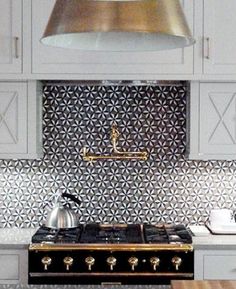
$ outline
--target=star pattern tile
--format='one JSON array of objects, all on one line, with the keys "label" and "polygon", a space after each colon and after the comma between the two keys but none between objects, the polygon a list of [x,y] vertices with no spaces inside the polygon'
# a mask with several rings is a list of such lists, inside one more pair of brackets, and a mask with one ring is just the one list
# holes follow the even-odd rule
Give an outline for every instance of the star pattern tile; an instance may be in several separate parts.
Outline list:
[{"label": "star pattern tile", "polygon": [[[236,161],[190,161],[185,157],[186,143],[186,107],[187,85],[159,86],[90,86],[71,84],[46,84],[44,88],[43,109],[43,123],[44,157],[40,160],[0,160],[0,227],[35,227],[44,222],[47,214],[47,210],[52,208],[56,192],[65,192],[78,195],[82,202],[80,207],[73,207],[80,217],[80,223],[90,222],[119,223],[149,222],[153,223],[160,222],[194,224],[201,224],[207,220],[211,209],[215,207],[235,209],[236,191]],[[121,133],[119,141],[119,146],[127,150],[147,150],[149,154],[148,161],[103,161],[90,164],[83,161],[81,155],[81,151],[84,146],[92,152],[103,153],[111,149],[110,130],[113,123],[117,124]]]}]

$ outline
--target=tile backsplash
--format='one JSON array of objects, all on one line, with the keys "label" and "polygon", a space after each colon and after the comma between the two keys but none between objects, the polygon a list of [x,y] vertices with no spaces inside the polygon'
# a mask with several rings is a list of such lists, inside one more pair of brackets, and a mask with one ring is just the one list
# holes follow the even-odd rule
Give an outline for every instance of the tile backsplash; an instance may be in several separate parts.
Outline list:
[{"label": "tile backsplash", "polygon": [[[109,86],[66,84],[49,84],[44,85],[43,116],[44,156],[42,160],[0,160],[0,227],[34,227],[43,222],[57,192],[66,192],[78,195],[82,203],[79,208],[73,207],[79,213],[81,223],[90,222],[127,223],[140,222],[166,222],[200,224],[206,221],[212,208],[223,207],[236,209],[235,201],[236,197],[236,161],[190,161],[185,157],[186,143],[186,107],[187,87],[186,83],[176,84],[165,86],[121,86],[115,85]],[[147,161],[101,161],[91,164],[82,160],[81,151],[84,146],[92,153],[105,153],[111,150],[110,130],[112,123],[116,123],[120,131],[119,147],[125,150],[139,151],[148,150],[149,157]]]}]

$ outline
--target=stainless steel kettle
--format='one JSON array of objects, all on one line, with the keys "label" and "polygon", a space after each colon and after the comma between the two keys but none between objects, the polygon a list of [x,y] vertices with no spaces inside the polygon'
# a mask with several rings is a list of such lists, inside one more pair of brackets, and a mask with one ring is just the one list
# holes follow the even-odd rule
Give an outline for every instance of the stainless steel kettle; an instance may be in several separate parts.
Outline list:
[{"label": "stainless steel kettle", "polygon": [[78,200],[78,198],[72,195],[65,193],[58,195],[54,206],[51,212],[48,212],[47,218],[45,224],[46,227],[55,229],[66,228],[73,228],[78,226],[78,217],[74,211],[70,208],[70,205],[68,205],[68,209],[65,205],[62,204],[61,200],[67,198],[79,205],[82,203]]}]

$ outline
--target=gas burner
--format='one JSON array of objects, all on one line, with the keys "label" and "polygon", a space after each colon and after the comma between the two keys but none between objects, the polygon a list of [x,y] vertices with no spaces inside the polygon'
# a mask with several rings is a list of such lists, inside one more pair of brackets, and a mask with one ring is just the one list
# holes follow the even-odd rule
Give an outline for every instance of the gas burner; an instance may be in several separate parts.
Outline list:
[{"label": "gas burner", "polygon": [[154,243],[181,244],[191,244],[192,242],[192,237],[190,233],[186,228],[185,226],[181,225],[144,225],[144,233],[146,242],[151,244],[152,243],[156,244]]},{"label": "gas burner", "polygon": [[39,228],[37,232],[33,235],[32,239],[32,243],[47,243],[45,244],[52,243],[78,243],[79,241],[80,236],[82,228],[82,226],[79,226],[75,228],[65,229],[52,229],[44,226],[40,228]]},{"label": "gas burner", "polygon": [[97,241],[97,242],[112,243],[116,243],[125,242],[126,240],[125,232],[124,232],[121,230],[116,230],[118,229],[111,227],[113,228],[105,228],[105,230],[100,230],[97,236],[95,236]]},{"label": "gas burner", "polygon": [[93,224],[90,224],[86,225],[83,231],[81,236],[80,243],[118,243],[142,243],[142,236],[141,232],[140,225],[105,225]]}]

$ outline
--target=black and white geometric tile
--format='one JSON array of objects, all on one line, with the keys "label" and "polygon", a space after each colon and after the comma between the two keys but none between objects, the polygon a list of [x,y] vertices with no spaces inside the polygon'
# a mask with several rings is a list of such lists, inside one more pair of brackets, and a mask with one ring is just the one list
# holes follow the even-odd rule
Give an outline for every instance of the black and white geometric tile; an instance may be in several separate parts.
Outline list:
[{"label": "black and white geometric tile", "polygon": [[[185,157],[186,143],[186,104],[187,86],[183,83],[182,85],[163,86],[91,86],[71,84],[49,84],[44,87],[43,111],[44,119],[44,157],[40,160],[0,160],[0,227],[34,227],[44,222],[47,214],[47,209],[51,207],[55,196],[57,192],[66,192],[77,195],[82,202],[80,208],[74,207],[80,217],[81,222],[127,223],[139,222],[163,222],[200,224],[207,220],[210,210],[215,207],[223,207],[235,209],[236,189],[236,162],[230,161],[190,161]],[[135,151],[148,150],[149,157],[147,161],[102,161],[91,164],[83,161],[81,155],[81,151],[84,146],[90,151],[96,153],[106,153],[111,149],[110,132],[112,123],[116,123],[121,133],[119,145],[122,149]]]}]

